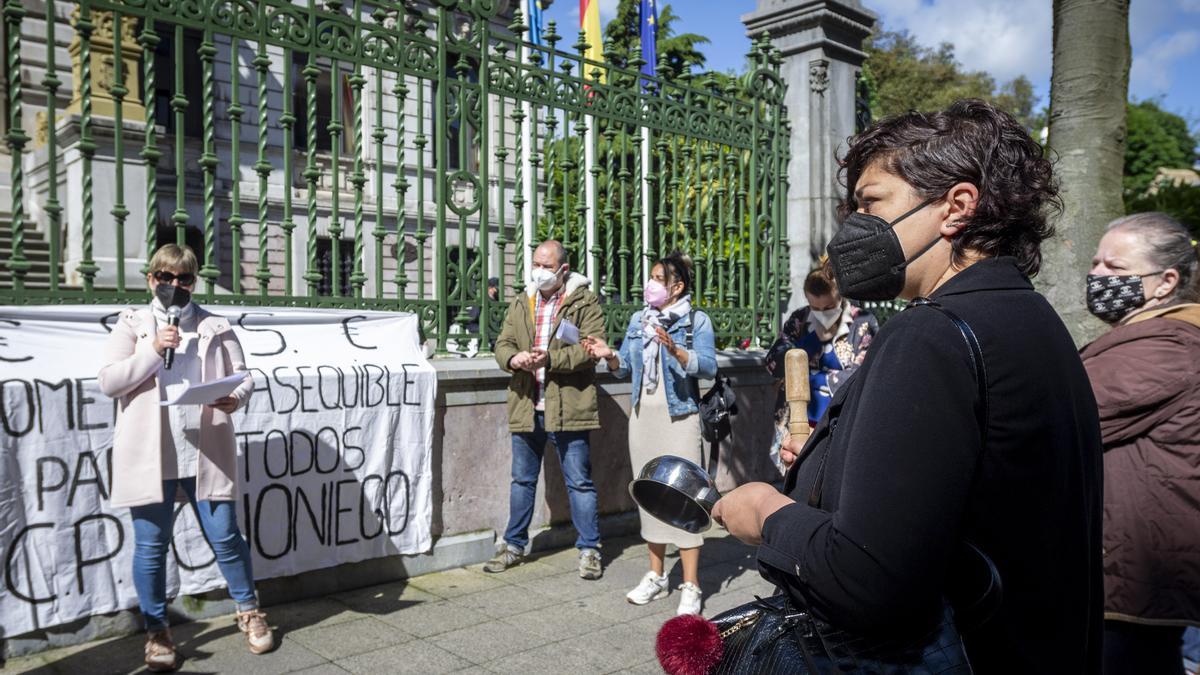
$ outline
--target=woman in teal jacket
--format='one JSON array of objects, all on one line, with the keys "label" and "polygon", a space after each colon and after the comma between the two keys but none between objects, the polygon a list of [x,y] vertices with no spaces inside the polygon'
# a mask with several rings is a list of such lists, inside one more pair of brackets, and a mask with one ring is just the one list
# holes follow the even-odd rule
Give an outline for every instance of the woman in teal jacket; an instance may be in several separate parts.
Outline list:
[{"label": "woman in teal jacket", "polygon": [[[590,337],[584,342],[593,358],[604,359],[616,377],[630,376],[633,383],[629,429],[630,460],[635,476],[649,460],[662,455],[676,455],[700,464],[702,457],[702,440],[698,415],[699,391],[696,380],[716,376],[715,340],[711,320],[705,313],[691,309],[692,263],[686,256],[676,251],[653,265],[644,295],[646,306],[632,316],[618,353],[602,340]],[[650,568],[637,587],[627,594],[627,601],[640,605],[669,595],[664,559],[667,544],[677,545],[684,571],[678,614],[698,614],[701,609],[701,595],[698,583],[699,552],[704,538],[667,525],[641,510],[641,533],[649,548]]]}]

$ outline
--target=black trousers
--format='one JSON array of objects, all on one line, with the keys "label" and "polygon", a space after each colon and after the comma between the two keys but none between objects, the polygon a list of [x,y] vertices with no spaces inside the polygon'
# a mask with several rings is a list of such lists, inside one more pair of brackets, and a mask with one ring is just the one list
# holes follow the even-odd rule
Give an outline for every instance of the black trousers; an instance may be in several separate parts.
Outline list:
[{"label": "black trousers", "polygon": [[1122,621],[1105,620],[1103,675],[1183,675],[1182,642],[1184,626],[1154,626]]}]

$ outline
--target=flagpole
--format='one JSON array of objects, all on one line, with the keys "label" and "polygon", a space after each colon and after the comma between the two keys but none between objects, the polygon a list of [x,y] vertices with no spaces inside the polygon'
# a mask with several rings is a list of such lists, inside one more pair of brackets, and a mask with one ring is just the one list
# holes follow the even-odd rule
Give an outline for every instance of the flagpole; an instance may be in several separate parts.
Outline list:
[{"label": "flagpole", "polygon": [[524,241],[523,258],[524,270],[527,276],[532,269],[532,260],[533,250],[537,242],[534,242],[535,230],[534,226],[535,216],[532,208],[528,206],[534,202],[531,198],[536,187],[536,182],[533,169],[531,148],[533,137],[531,121],[532,105],[527,101],[522,104],[526,118],[522,122],[523,145],[521,158],[523,170],[523,189],[527,206],[523,211],[523,220],[522,224]]},{"label": "flagpole", "polygon": [[597,211],[595,201],[596,176],[589,169],[595,165],[596,118],[591,114],[585,116],[587,127],[585,134],[585,167],[581,168],[585,176],[585,203],[587,210],[587,224],[585,236],[585,248],[584,253],[587,263],[587,277],[591,280],[595,289],[601,290],[596,267],[597,258],[592,252],[597,238]]},{"label": "flagpole", "polygon": [[[527,205],[522,211],[522,221],[521,225],[523,234],[522,259],[525,278],[527,278],[532,269],[532,257],[534,246],[534,221],[535,215],[531,206],[535,202],[532,197],[536,184],[532,162],[532,151],[533,137],[531,121],[532,109],[531,103],[525,100],[521,104],[524,115],[518,131],[521,135],[522,141],[522,147],[520,160],[522,168],[522,191]],[[525,61],[527,48],[522,44],[519,49],[522,63]]]},{"label": "flagpole", "polygon": [[[639,131],[641,138],[641,167],[642,175],[638,180],[645,180],[645,186],[641,193],[642,197],[641,211],[642,215],[642,251],[648,272],[651,261],[650,251],[654,250],[650,234],[652,218],[652,192],[653,188],[652,181],[643,177],[653,174],[651,160],[652,133],[648,127],[642,126]],[[641,63],[640,72],[644,75],[652,77],[656,75],[657,55],[657,9],[655,0],[641,0],[639,8],[639,40],[641,51]],[[651,87],[650,80],[642,80],[641,92],[646,93],[648,84]]]},{"label": "flagpole", "polygon": [[650,147],[652,140],[650,129],[645,126],[641,126],[640,131],[642,141],[641,146],[641,169],[642,175],[637,179],[646,181],[641,193],[642,201],[641,207],[642,217],[642,236],[641,241],[642,247],[641,254],[645,262],[648,276],[648,267],[650,263],[650,257],[649,253],[651,249],[650,226],[652,219],[652,182],[644,177],[651,172],[651,151]]},{"label": "flagpole", "polygon": [[[582,119],[587,126],[584,137],[584,166],[579,169],[584,172],[585,204],[587,211],[584,239],[587,277],[592,280],[596,289],[602,292],[597,267],[597,257],[591,253],[597,239],[596,178],[590,170],[596,164],[596,117],[586,113]],[[597,66],[588,66],[587,59],[597,63],[604,61],[603,46],[603,37],[599,14],[599,0],[585,0],[580,6],[580,48],[579,77],[585,81],[592,78]],[[594,76],[596,82],[604,82],[604,77],[602,73]],[[586,94],[585,100],[590,100],[590,94]]]}]

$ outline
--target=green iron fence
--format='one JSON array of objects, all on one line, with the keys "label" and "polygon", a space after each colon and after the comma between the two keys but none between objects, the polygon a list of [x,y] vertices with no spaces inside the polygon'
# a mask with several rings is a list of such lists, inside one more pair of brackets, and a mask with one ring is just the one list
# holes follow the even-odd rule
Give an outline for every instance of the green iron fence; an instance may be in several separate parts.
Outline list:
[{"label": "green iron fence", "polygon": [[[604,61],[587,60],[582,35],[567,48],[551,24],[539,47],[529,43],[521,16],[502,0],[436,0],[428,3],[294,0],[93,0],[48,4],[50,16],[35,16],[18,0],[3,4],[5,137],[10,165],[11,204],[0,245],[7,249],[0,284],[0,304],[143,302],[145,261],[166,240],[192,244],[202,260],[198,298],[209,303],[384,309],[416,312],[438,352],[494,341],[510,294],[522,292],[529,252],[544,237],[558,238],[604,300],[610,335],[617,335],[639,303],[649,263],[676,247],[692,255],[696,268],[695,303],[712,315],[722,345],[762,345],[774,335],[788,291],[784,223],[788,133],[778,55],[762,40],[751,49],[749,73],[739,78],[689,78],[673,82],[639,75],[640,61],[622,59],[609,44]],[[500,300],[485,293],[490,276],[500,277]]]}]

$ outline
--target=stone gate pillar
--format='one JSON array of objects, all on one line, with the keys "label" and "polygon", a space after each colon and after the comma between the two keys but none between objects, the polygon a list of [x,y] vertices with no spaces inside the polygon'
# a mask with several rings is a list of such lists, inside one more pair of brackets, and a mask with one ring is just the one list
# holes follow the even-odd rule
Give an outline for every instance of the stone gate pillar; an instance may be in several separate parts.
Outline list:
[{"label": "stone gate pillar", "polygon": [[855,133],[857,76],[865,57],[862,46],[877,18],[857,0],[759,0],[755,11],[741,18],[752,39],[768,32],[772,45],[782,51],[781,75],[788,87],[785,100],[791,124],[789,183],[787,209],[790,289],[788,312],[804,304],[803,279],[819,257],[836,227],[836,208],[842,191],[837,182],[837,154],[845,149],[846,139]]}]

